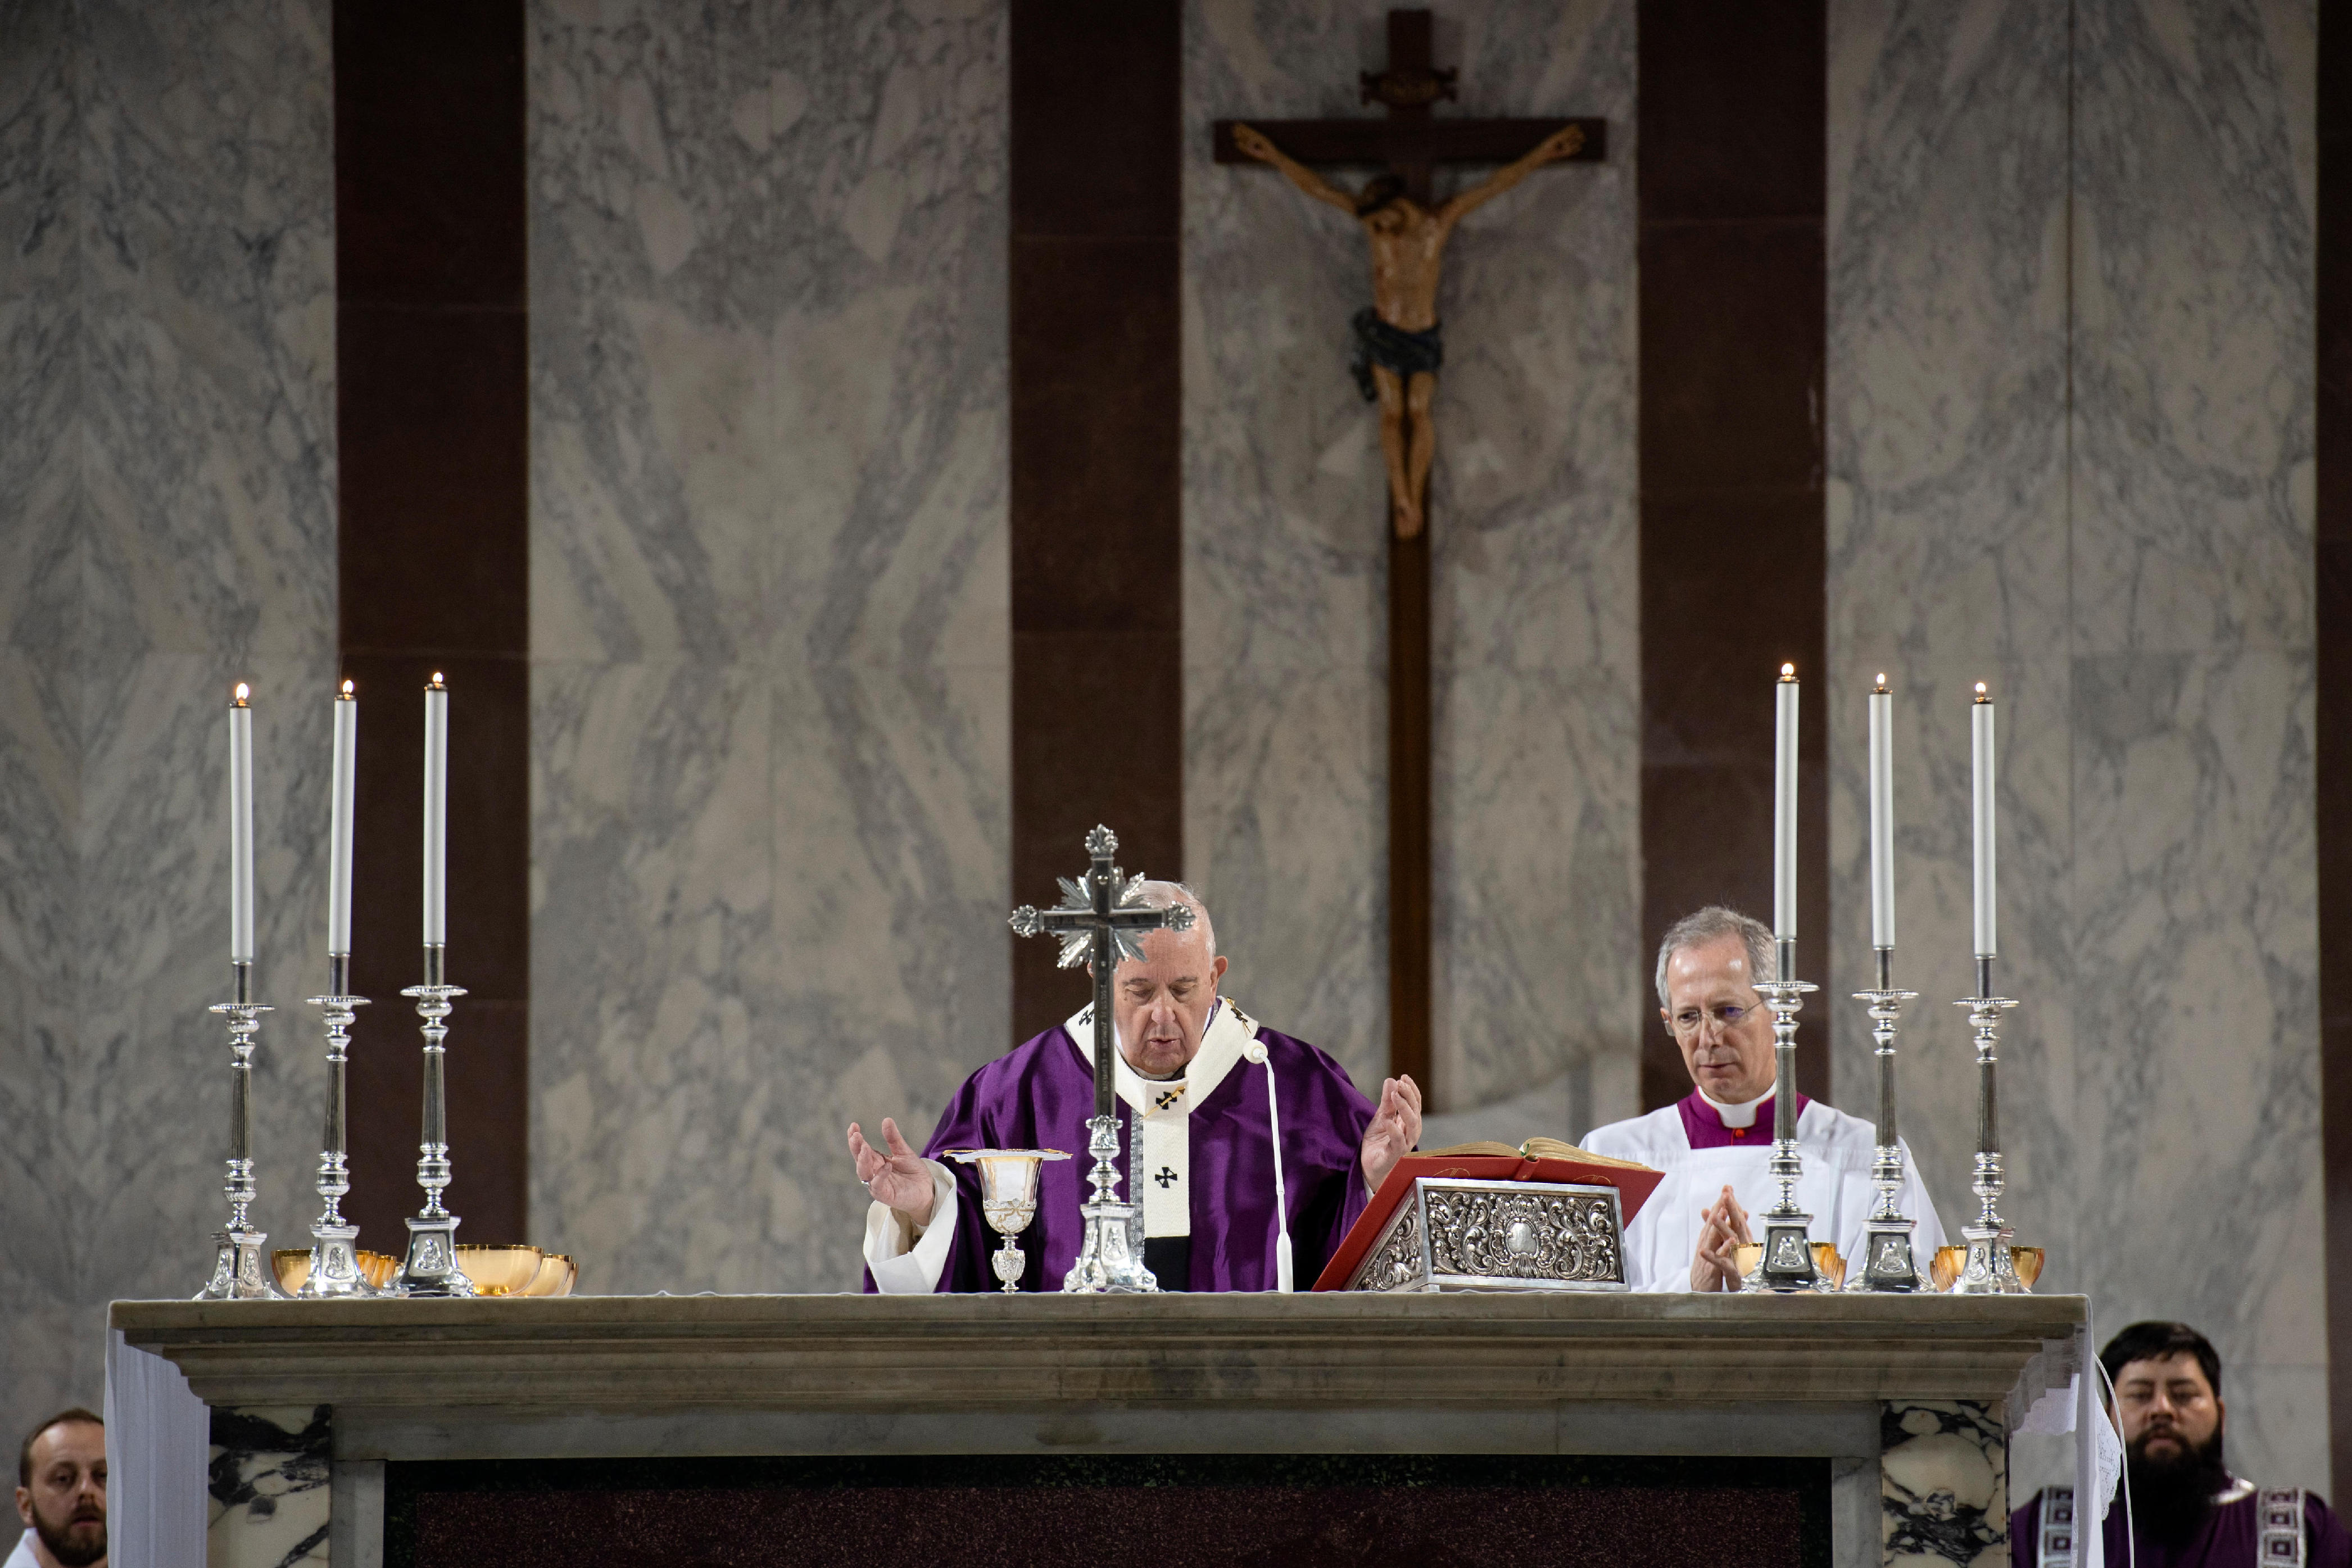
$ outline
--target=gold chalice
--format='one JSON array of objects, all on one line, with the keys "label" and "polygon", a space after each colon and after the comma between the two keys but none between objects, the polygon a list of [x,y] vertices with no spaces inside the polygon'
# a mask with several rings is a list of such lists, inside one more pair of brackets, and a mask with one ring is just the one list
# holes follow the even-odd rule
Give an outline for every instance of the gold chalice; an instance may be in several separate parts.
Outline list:
[{"label": "gold chalice", "polygon": [[1026,1260],[1016,1237],[1034,1218],[1042,1163],[1069,1159],[1067,1152],[1050,1149],[978,1149],[945,1151],[950,1159],[978,1166],[982,1196],[982,1213],[989,1225],[1003,1237],[1002,1247],[992,1257],[993,1269],[1004,1293],[1017,1293]]},{"label": "gold chalice", "polygon": [[[311,1254],[310,1248],[273,1249],[271,1256],[273,1272],[282,1291],[289,1297],[298,1294],[308,1277]],[[360,1250],[354,1254],[360,1272],[370,1287],[380,1292],[383,1291],[399,1268],[400,1258],[375,1252]]]},{"label": "gold chalice", "polygon": [[[1958,1279],[1966,1263],[1967,1248],[1964,1245],[1938,1247],[1930,1262],[1931,1279],[1937,1291],[1948,1291]],[[2012,1268],[2019,1280],[2030,1290],[2044,1267],[2047,1254],[2042,1247],[2013,1247],[2010,1248]]]},{"label": "gold chalice", "polygon": [[[1816,1270],[1827,1283],[1829,1289],[1842,1289],[1847,1262],[1832,1243],[1814,1241],[1810,1244]],[[1752,1277],[1759,1267],[1763,1253],[1762,1243],[1750,1243],[1738,1246],[1735,1253],[1737,1266],[1743,1279]]]}]

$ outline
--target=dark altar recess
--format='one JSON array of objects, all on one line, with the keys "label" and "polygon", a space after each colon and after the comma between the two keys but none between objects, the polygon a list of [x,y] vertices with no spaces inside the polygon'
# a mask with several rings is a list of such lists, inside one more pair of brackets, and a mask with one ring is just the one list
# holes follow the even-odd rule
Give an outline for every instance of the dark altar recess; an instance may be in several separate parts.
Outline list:
[{"label": "dark altar recess", "polygon": [[2084,1311],[2081,1298],[1461,1295],[856,1296],[114,1304],[127,1345],[173,1362],[211,1412],[212,1452],[171,1458],[172,1477],[130,1423],[113,1434],[125,1498],[187,1484],[207,1489],[212,1568],[331,1561],[339,1568],[494,1563],[709,1568],[854,1561],[867,1565],[1115,1564],[1790,1563],[1862,1568],[1929,1547],[1964,1562],[2000,1543],[2006,1514],[2004,1402],[2059,1383]]}]

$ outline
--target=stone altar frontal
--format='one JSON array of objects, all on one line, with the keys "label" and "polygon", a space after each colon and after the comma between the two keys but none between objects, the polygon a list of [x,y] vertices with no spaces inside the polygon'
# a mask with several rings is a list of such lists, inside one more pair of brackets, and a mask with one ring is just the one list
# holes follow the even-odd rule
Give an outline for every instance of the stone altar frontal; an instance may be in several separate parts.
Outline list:
[{"label": "stone altar frontal", "polygon": [[[1528,1531],[1559,1562],[1606,1561],[1638,1540],[1651,1563],[1727,1561],[1726,1527],[1759,1531],[1737,1560],[1861,1565],[1899,1560],[1969,1562],[2000,1544],[2006,1515],[2004,1402],[2039,1352],[2072,1342],[2085,1316],[2082,1298],[1465,1295],[829,1296],[283,1302],[116,1302],[111,1320],[130,1345],[169,1359],[213,1412],[212,1568],[308,1561],[434,1568],[512,1551],[482,1532],[511,1528],[565,1563],[819,1562],[831,1529],[867,1564],[893,1563],[890,1530],[943,1506],[961,1563],[1062,1561],[1034,1542],[993,1542],[993,1529],[1048,1530],[1073,1563],[1388,1562],[1405,1537],[1479,1549]],[[1122,1527],[1095,1540],[1060,1514],[1080,1497],[1119,1510],[1176,1507],[1180,1538]],[[666,1520],[659,1495],[677,1485],[740,1493],[719,1510],[704,1501],[635,1546],[615,1534],[631,1519]],[[1452,1508],[1493,1525],[1494,1542],[1459,1540]],[[744,1542],[688,1540],[740,1514]],[[1214,1489],[1215,1508],[1181,1507],[1189,1487]]]}]

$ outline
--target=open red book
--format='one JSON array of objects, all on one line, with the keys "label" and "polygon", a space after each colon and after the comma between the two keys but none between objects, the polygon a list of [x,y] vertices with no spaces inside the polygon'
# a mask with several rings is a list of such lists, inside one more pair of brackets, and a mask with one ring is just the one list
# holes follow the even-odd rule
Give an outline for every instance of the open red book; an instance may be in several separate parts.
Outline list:
[{"label": "open red book", "polygon": [[1499,1142],[1475,1142],[1406,1155],[1391,1170],[1312,1288],[1318,1290],[1343,1290],[1417,1178],[1433,1176],[1614,1186],[1619,1190],[1622,1221],[1629,1225],[1664,1173],[1642,1163],[1597,1155],[1557,1140],[1538,1137],[1516,1149]]}]

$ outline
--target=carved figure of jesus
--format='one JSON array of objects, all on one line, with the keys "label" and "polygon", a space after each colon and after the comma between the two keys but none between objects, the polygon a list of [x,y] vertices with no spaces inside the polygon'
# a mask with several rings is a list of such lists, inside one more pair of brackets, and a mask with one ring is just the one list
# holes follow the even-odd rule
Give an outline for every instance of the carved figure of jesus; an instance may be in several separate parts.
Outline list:
[{"label": "carved figure of jesus", "polygon": [[1236,124],[1232,135],[1240,151],[1276,168],[1305,195],[1339,209],[1361,224],[1370,242],[1374,304],[1355,316],[1355,373],[1367,399],[1379,401],[1393,526],[1399,538],[1414,538],[1424,525],[1426,480],[1436,444],[1432,407],[1443,355],[1437,306],[1444,250],[1454,226],[1468,213],[1512,188],[1544,164],[1572,156],[1583,146],[1584,132],[1572,124],[1552,134],[1523,157],[1431,211],[1407,196],[1403,181],[1393,174],[1377,177],[1350,195],[1282,153],[1265,135],[1247,124]]}]

